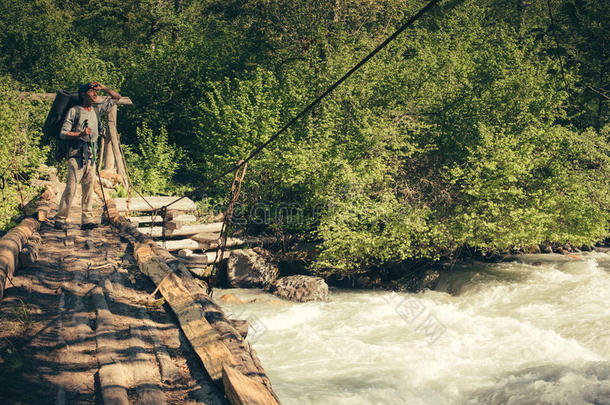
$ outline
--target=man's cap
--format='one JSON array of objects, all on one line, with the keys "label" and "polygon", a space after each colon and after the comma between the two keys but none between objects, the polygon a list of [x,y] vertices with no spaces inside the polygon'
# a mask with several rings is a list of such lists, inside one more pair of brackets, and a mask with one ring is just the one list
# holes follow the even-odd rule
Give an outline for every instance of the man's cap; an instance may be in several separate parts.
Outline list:
[{"label": "man's cap", "polygon": [[81,84],[80,84],[78,89],[78,93],[86,93],[88,90],[93,89],[94,89],[94,87],[90,81],[89,83]]}]

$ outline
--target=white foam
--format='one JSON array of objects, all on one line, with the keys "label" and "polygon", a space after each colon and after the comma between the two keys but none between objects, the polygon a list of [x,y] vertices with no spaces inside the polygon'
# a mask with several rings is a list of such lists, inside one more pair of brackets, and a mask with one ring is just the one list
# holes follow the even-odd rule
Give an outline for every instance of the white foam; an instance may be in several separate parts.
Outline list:
[{"label": "white foam", "polygon": [[[610,308],[610,274],[605,256],[593,252],[581,260],[571,260],[561,256],[552,261],[544,255],[544,261],[490,265],[475,264],[472,269],[461,268],[453,279],[461,282],[463,293],[457,296],[432,291],[416,294],[397,294],[386,292],[335,292],[330,303],[288,304],[280,307],[268,304],[245,305],[244,314],[253,314],[266,328],[253,344],[259,355],[276,391],[284,404],[535,404],[609,404],[610,392]],[[246,292],[251,297],[257,293]]]}]

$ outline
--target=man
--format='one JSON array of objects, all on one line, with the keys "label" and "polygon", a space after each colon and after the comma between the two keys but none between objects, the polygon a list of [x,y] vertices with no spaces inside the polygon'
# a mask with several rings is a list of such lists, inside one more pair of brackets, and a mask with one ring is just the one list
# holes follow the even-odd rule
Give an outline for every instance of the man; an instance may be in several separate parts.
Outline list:
[{"label": "man", "polygon": [[[66,187],[62,195],[57,215],[55,217],[55,229],[67,229],[67,219],[79,180],[82,186],[82,219],[81,230],[93,229],[98,226],[94,218],[92,207],[92,197],[95,180],[95,167],[92,146],[94,149],[98,139],[100,126],[98,120],[100,116],[107,113],[111,107],[115,105],[120,98],[120,94],[96,81],[79,85],[78,94],[79,100],[78,104],[70,109],[67,114],[61,130],[60,137],[69,141],[68,164]],[[107,99],[101,104],[94,105],[97,100],[97,94],[99,90],[107,92],[112,97]]]}]

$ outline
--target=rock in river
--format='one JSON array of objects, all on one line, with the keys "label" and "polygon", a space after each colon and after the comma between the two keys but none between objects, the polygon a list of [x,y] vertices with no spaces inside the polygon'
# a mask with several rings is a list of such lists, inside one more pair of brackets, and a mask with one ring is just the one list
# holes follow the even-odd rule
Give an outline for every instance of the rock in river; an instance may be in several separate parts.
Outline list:
[{"label": "rock in river", "polygon": [[293,276],[283,277],[275,281],[271,287],[271,292],[281,298],[297,302],[318,301],[327,301],[329,298],[328,286],[322,278],[302,275],[295,275]]},{"label": "rock in river", "polygon": [[277,279],[279,272],[277,266],[266,259],[252,249],[244,249],[240,250],[232,251],[228,260],[227,269],[227,279],[231,287],[240,288],[266,288]]}]

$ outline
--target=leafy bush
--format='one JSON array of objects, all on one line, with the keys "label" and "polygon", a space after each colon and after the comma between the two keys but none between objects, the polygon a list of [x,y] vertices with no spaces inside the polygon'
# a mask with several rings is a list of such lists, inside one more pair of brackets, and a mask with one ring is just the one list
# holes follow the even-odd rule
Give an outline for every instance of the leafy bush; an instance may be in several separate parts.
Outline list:
[{"label": "leafy bush", "polygon": [[39,146],[41,134],[42,121],[46,118],[48,103],[20,96],[17,83],[6,76],[0,76],[0,140],[0,186],[4,187],[0,196],[0,229],[4,228],[10,223],[11,219],[19,213],[19,206],[23,200],[26,204],[34,195],[36,189],[29,185],[29,180],[37,175],[38,168],[43,164],[48,150]]},{"label": "leafy bush", "polygon": [[131,180],[134,185],[140,192],[154,195],[161,194],[171,194],[176,187],[172,179],[180,165],[180,160],[183,154],[180,148],[173,145],[169,144],[167,131],[163,127],[155,134],[147,124],[143,124],[137,131],[137,138],[138,140],[137,149],[139,153],[132,152],[129,148],[125,148],[126,159],[129,167]]},{"label": "leafy bush", "polygon": [[[532,39],[518,39],[518,33],[508,24],[488,25],[486,8],[469,5],[468,10],[458,10],[441,19],[439,25],[401,38],[316,108],[312,115],[283,135],[250,164],[243,199],[267,220],[267,230],[306,232],[320,241],[321,254],[314,267],[322,272],[354,273],[409,259],[439,259],[464,246],[493,251],[545,242],[583,244],[602,239],[608,234],[609,206],[607,194],[609,176],[607,135],[591,130],[579,131],[558,124],[566,117],[564,80],[552,72],[558,68],[556,60],[544,55],[541,45]],[[195,118],[196,140],[208,159],[199,166],[203,175],[211,175],[242,158],[270,136],[312,97],[305,95],[328,85],[322,79],[301,73],[302,64],[283,68],[281,73],[259,69],[243,77],[210,83]],[[316,61],[322,76],[338,77],[353,59],[353,46],[339,47],[328,59]],[[271,215],[277,202],[299,206],[300,222]]]}]

